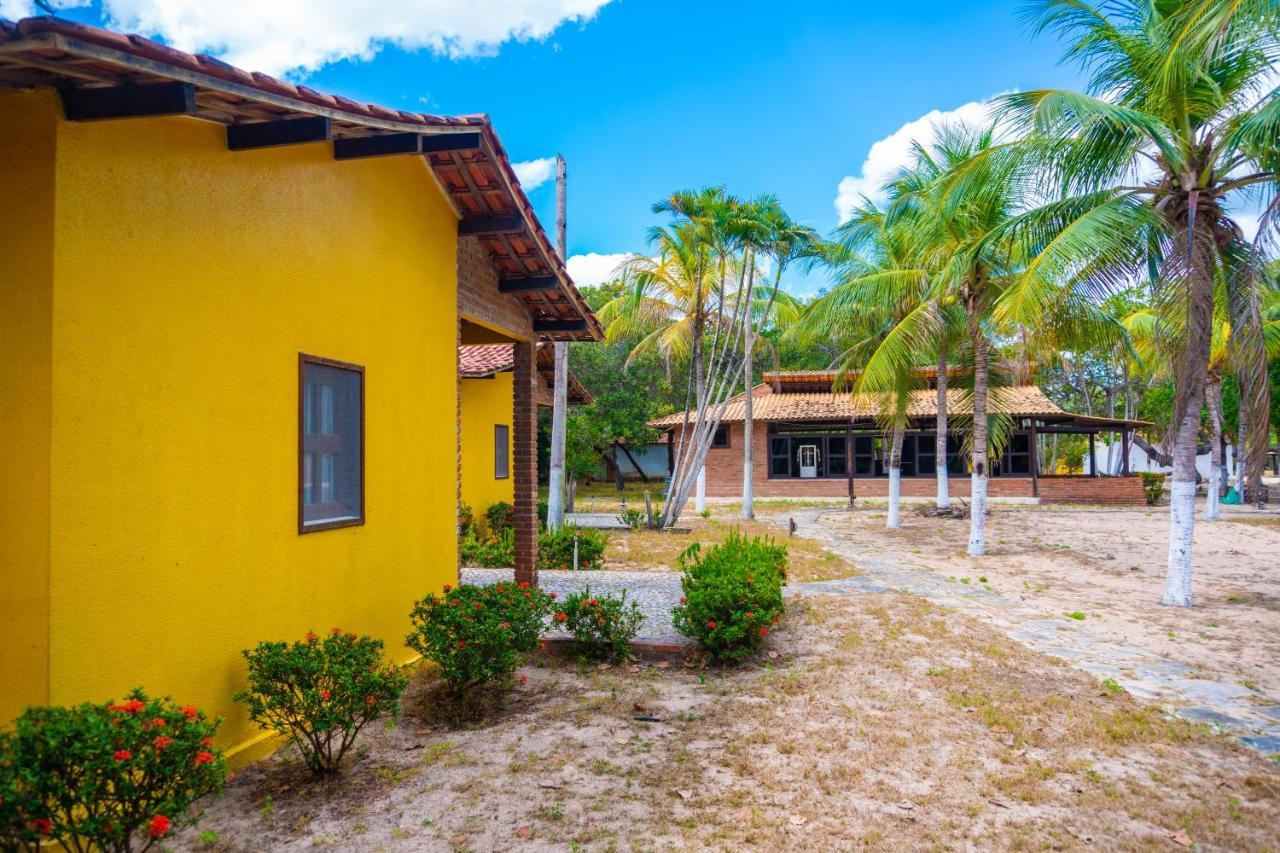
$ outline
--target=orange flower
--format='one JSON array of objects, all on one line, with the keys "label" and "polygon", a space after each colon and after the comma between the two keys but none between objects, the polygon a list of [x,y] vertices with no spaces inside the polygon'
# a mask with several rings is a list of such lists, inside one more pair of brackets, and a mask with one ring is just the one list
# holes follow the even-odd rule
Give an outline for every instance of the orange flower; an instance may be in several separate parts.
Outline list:
[{"label": "orange flower", "polygon": [[450,584],[445,584],[442,588],[445,593],[450,592],[454,587]]},{"label": "orange flower", "polygon": [[315,643],[318,639],[318,635],[311,631],[308,631],[305,638],[308,643]]},{"label": "orange flower", "polygon": [[129,760],[133,757],[131,751],[126,749],[118,750],[113,753],[114,760],[117,762],[124,762]]},{"label": "orange flower", "polygon": [[153,748],[158,752],[162,751],[173,743],[173,739],[163,735],[155,737],[152,742]]},{"label": "orange flower", "polygon": [[124,703],[120,704],[116,704],[108,706],[108,710],[127,713],[135,713],[145,708],[145,703],[137,699],[131,699]]},{"label": "orange flower", "polygon": [[322,699],[327,700],[331,697],[331,692],[327,689],[323,689],[319,692]]},{"label": "orange flower", "polygon": [[207,748],[212,746],[214,742],[211,737],[206,737],[201,740],[201,745]]},{"label": "orange flower", "polygon": [[705,626],[709,629],[714,629],[717,627],[717,623],[713,620],[708,620]]},{"label": "orange flower", "polygon": [[182,706],[181,711],[188,721],[193,721],[198,717],[199,711],[195,706],[192,705]]},{"label": "orange flower", "polygon": [[331,634],[336,636],[342,633],[342,630],[338,627],[332,627],[331,630]]},{"label": "orange flower", "polygon": [[195,758],[195,764],[198,766],[204,764],[211,763],[214,759],[213,754],[207,751],[200,751]]},{"label": "orange flower", "polygon": [[163,815],[155,815],[150,822],[148,828],[148,835],[153,838],[158,838],[162,837],[169,832],[171,825],[170,819]]},{"label": "orange flower", "polygon": [[767,635],[767,628],[761,626],[760,631],[760,636],[764,637],[765,636]]}]

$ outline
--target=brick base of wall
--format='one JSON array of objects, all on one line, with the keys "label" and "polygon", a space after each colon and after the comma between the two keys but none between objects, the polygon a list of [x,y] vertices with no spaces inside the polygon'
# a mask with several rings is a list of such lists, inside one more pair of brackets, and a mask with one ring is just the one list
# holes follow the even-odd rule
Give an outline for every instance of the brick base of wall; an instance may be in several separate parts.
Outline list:
[{"label": "brick base of wall", "polygon": [[[1040,503],[1089,503],[1122,506],[1146,504],[1140,477],[1078,477],[1039,478]],[[794,498],[821,497],[843,498],[849,495],[848,480],[841,478],[772,478],[768,477],[766,424],[755,424],[753,450],[753,481],[756,497]],[[706,492],[709,497],[740,497],[742,492],[742,459],[743,423],[729,424],[729,447],[710,448],[706,461],[707,481]],[[994,498],[1031,498],[1035,496],[1031,477],[1005,477],[988,479],[988,496]],[[901,494],[905,497],[930,498],[936,495],[936,480],[932,477],[904,477],[901,481]],[[887,478],[854,478],[855,497],[888,497],[888,482]],[[968,474],[950,476],[948,492],[953,497],[968,498],[970,494],[970,478]]]}]

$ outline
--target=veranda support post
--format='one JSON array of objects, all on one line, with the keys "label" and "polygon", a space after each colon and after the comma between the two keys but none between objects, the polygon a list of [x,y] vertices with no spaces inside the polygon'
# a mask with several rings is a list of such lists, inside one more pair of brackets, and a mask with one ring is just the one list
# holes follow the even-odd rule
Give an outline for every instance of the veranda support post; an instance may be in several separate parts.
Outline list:
[{"label": "veranda support post", "polygon": [[513,376],[513,479],[514,495],[513,518],[515,531],[514,552],[514,573],[516,581],[537,585],[537,553],[539,520],[537,510],[537,414],[536,397],[538,377],[536,362],[536,342],[518,342],[513,344],[514,352]]}]

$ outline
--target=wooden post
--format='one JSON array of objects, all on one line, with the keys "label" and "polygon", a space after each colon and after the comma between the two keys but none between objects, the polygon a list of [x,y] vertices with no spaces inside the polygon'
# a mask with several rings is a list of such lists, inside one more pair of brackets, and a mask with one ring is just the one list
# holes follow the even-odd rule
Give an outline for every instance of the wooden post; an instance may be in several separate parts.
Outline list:
[{"label": "wooden post", "polygon": [[849,506],[852,510],[856,499],[854,481],[854,455],[852,441],[852,420],[846,424],[846,456],[846,464]]},{"label": "wooden post", "polygon": [[1129,427],[1122,427],[1121,432],[1121,449],[1122,453],[1121,464],[1121,474],[1126,477],[1130,475],[1129,462]]},{"label": "wooden post", "polygon": [[1032,482],[1033,497],[1039,497],[1038,483],[1039,475],[1038,469],[1039,467],[1039,437],[1036,426],[1036,422],[1033,417],[1030,422],[1030,435],[1029,439],[1030,447],[1030,471]]},{"label": "wooden post", "polygon": [[1089,459],[1090,463],[1089,468],[1089,475],[1095,477],[1098,475],[1096,462],[1095,445],[1096,432],[1089,432]]}]

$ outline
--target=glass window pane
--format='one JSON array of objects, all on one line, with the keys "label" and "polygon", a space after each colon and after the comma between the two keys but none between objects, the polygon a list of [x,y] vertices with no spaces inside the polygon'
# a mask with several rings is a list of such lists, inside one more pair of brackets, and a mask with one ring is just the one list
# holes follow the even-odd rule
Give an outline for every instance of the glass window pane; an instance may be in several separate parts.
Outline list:
[{"label": "glass window pane", "polygon": [[363,479],[361,446],[363,426],[362,397],[363,375],[360,370],[303,360],[302,377],[302,451],[301,492],[303,525],[362,520]]},{"label": "glass window pane", "polygon": [[505,425],[495,425],[495,479],[505,479],[510,476],[509,455],[510,448],[509,427]]}]

